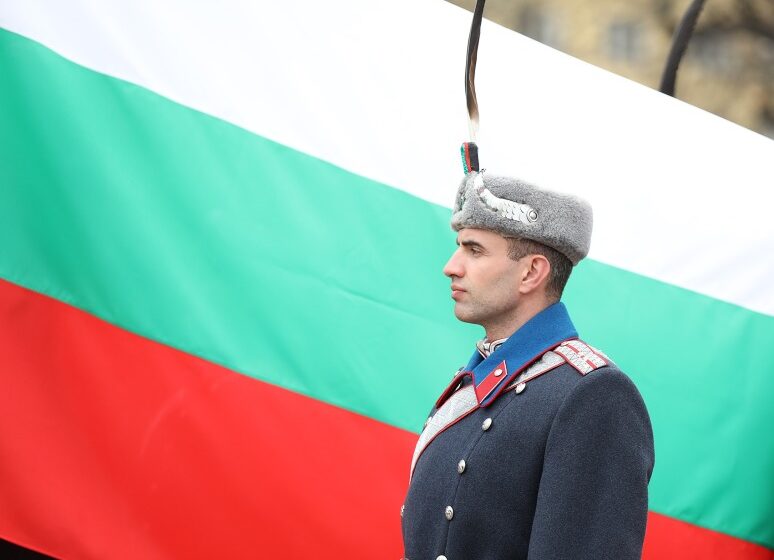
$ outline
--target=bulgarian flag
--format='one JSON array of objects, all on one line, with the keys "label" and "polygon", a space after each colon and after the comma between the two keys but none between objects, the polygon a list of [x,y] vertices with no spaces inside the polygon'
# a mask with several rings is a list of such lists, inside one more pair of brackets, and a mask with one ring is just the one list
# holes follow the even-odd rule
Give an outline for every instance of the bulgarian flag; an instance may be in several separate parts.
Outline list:
[{"label": "bulgarian flag", "polygon": [[[456,322],[442,266],[455,247],[449,212],[462,171],[457,147],[468,135],[462,79],[470,14],[441,0],[247,1],[5,0],[0,6],[0,538],[58,557],[73,559],[319,558],[324,559],[399,558],[402,552],[399,511],[407,488],[411,453],[430,406],[482,334],[480,328]],[[645,559],[774,558],[774,257],[774,141],[484,21],[477,76],[482,125],[479,142],[483,167],[587,198],[595,205],[595,229],[590,257],[576,268],[564,298],[584,339],[610,355],[636,382],[652,415],[656,448]]]}]

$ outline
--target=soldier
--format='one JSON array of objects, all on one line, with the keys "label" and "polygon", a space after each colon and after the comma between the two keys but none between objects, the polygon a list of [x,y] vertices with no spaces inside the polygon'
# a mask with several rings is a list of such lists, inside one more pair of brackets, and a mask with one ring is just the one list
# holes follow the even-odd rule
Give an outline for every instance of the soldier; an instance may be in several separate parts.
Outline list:
[{"label": "soldier", "polygon": [[459,189],[452,219],[458,246],[443,271],[450,279],[455,314],[458,320],[483,325],[486,335],[436,403],[420,437],[412,461],[409,490],[401,514],[406,559],[415,560],[548,560],[635,559],[641,556],[647,513],[647,488],[654,462],[652,427],[644,403],[634,384],[608,357],[581,341],[560,298],[573,266],[589,253],[592,218],[590,205],[576,197],[543,190],[513,178],[492,176],[471,169]]},{"label": "soldier", "polygon": [[[405,556],[408,560],[632,560],[640,558],[647,517],[647,488],[654,462],[652,427],[643,400],[631,380],[603,354],[580,340],[561,297],[573,267],[588,254],[592,229],[591,205],[576,197],[542,189],[513,178],[492,176],[479,170],[478,147],[472,142],[463,144],[462,159],[466,176],[458,190],[450,225],[457,233],[458,248],[443,269],[450,280],[456,318],[483,326],[485,334],[467,365],[459,370],[436,403],[418,440],[412,461],[410,485],[401,511]],[[474,140],[479,118],[474,79],[484,0],[477,0],[468,46],[465,85],[471,136]]]}]

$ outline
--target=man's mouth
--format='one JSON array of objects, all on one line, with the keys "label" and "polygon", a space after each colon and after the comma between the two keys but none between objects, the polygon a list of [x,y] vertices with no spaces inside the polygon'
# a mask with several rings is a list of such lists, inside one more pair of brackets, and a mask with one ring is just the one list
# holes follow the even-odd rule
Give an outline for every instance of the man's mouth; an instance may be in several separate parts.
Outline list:
[{"label": "man's mouth", "polygon": [[456,301],[460,298],[465,291],[464,289],[463,289],[459,286],[452,284],[451,288],[452,292],[451,297]]}]

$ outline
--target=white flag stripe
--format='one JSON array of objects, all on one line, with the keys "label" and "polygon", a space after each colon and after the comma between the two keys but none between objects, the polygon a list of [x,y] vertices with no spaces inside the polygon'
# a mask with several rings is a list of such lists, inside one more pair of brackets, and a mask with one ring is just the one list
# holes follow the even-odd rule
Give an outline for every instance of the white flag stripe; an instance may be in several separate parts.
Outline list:
[{"label": "white flag stripe", "polygon": [[[467,135],[462,76],[470,14],[441,0],[397,0],[387,3],[339,0],[323,3],[300,0],[257,4],[243,0],[229,0],[215,4],[168,0],[163,2],[9,0],[0,11],[0,26],[29,37],[89,68],[136,83],[162,95],[349,170],[448,207],[461,175],[458,148]],[[774,141],[562,54],[486,21],[482,33],[477,76],[481,116],[480,144],[482,165],[494,173],[515,174],[548,187],[589,197],[595,207],[595,229],[591,256],[597,260],[774,316],[774,291],[767,289],[773,266],[770,254],[774,239],[774,223],[768,215],[774,196]]]}]

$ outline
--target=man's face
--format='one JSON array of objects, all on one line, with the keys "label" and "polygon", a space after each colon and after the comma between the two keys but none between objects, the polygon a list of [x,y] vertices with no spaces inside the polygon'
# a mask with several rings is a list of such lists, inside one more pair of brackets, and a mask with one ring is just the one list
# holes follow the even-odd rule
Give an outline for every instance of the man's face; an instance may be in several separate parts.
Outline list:
[{"label": "man's face", "polygon": [[457,240],[458,248],[448,261],[443,270],[444,274],[451,279],[452,297],[455,301],[455,316],[462,321],[486,326],[502,323],[515,316],[516,307],[519,300],[519,286],[522,276],[522,266],[508,256],[509,242],[499,234],[486,230],[465,228],[459,231]]}]

